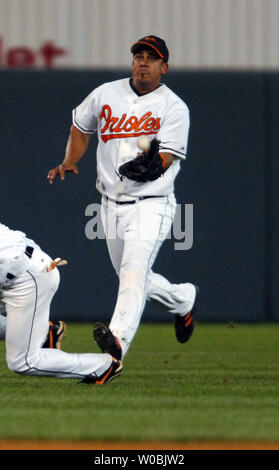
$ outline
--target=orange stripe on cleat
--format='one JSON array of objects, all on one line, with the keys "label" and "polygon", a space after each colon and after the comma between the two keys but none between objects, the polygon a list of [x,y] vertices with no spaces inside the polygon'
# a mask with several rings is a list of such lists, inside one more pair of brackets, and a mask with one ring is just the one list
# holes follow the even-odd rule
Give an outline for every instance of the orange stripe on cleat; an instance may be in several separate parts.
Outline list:
[{"label": "orange stripe on cleat", "polygon": [[111,372],[113,368],[112,365],[111,367],[107,373],[103,378],[102,380],[98,381],[96,381],[96,384],[102,384],[104,383],[106,379],[109,375]]},{"label": "orange stripe on cleat", "polygon": [[53,333],[51,329],[51,327],[55,324],[51,321],[49,321],[49,348],[54,348],[53,341]]},{"label": "orange stripe on cleat", "polygon": [[49,348],[54,348],[53,341],[53,333],[50,329],[49,334]]},{"label": "orange stripe on cleat", "polygon": [[188,327],[192,321],[192,317],[191,312],[187,315],[186,314],[185,321],[185,327]]}]

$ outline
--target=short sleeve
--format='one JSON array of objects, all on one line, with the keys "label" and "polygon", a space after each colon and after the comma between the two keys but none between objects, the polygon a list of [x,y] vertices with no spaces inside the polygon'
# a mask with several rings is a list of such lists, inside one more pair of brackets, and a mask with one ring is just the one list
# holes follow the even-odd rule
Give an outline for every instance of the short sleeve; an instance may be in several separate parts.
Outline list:
[{"label": "short sleeve", "polygon": [[161,141],[160,148],[160,152],[168,152],[173,154],[182,159],[186,158],[187,147],[190,122],[188,106],[180,104],[172,107],[170,111],[168,112],[161,125],[160,131],[158,133],[157,138]]},{"label": "short sleeve", "polygon": [[97,119],[98,114],[97,95],[97,88],[87,96],[82,103],[75,108],[72,113],[73,125],[78,128],[82,132],[88,134],[92,134],[96,132],[98,124],[98,117]]}]

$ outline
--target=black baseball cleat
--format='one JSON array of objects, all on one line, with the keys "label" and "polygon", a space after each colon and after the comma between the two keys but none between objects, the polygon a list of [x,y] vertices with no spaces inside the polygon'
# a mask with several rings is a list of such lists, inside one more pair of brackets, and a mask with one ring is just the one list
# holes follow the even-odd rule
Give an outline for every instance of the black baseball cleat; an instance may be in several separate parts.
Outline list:
[{"label": "black baseball cleat", "polygon": [[110,366],[101,376],[97,377],[89,376],[85,377],[82,381],[82,383],[92,384],[103,385],[108,383],[115,379],[121,372],[123,370],[123,366],[122,362],[117,360],[114,357],[113,360]]},{"label": "black baseball cleat", "polygon": [[65,338],[66,324],[62,321],[57,321],[55,322],[49,321],[49,330],[47,338],[45,342],[42,347],[43,348],[57,349],[61,349],[61,345],[64,338]]},{"label": "black baseball cleat", "polygon": [[175,332],[177,340],[181,343],[185,343],[189,340],[193,333],[194,329],[193,314],[196,313],[196,308],[198,300],[199,294],[199,289],[196,285],[195,287],[196,291],[196,295],[195,299],[194,304],[190,312],[183,316],[177,315],[175,315]]},{"label": "black baseball cleat", "polygon": [[114,357],[118,360],[121,360],[122,356],[122,349],[118,340],[112,333],[108,326],[105,324],[100,322],[95,324],[93,332],[93,336],[95,341],[102,351],[103,353],[107,353]]}]

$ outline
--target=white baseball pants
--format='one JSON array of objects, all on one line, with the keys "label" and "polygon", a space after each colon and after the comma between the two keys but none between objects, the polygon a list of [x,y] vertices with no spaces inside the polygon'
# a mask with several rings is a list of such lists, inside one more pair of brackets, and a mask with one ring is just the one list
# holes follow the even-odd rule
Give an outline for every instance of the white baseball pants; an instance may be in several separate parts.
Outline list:
[{"label": "white baseball pants", "polygon": [[4,316],[0,313],[0,340],[4,340],[5,339],[6,327],[6,317]]},{"label": "white baseball pants", "polygon": [[40,376],[51,376],[63,378],[83,378],[87,376],[101,376],[110,366],[113,358],[107,354],[82,354],[68,353],[61,350],[42,348],[48,334],[49,322],[50,304],[59,284],[60,276],[57,268],[46,273],[46,265],[51,262],[51,258],[36,245],[28,269],[19,276],[12,280],[7,282],[2,291],[2,300],[5,305],[7,314],[6,325],[6,358],[8,366],[11,370],[19,373]]},{"label": "white baseball pants", "polygon": [[119,205],[105,197],[102,198],[102,221],[106,238],[108,249],[113,266],[119,278],[119,287],[117,300],[110,324],[110,328],[114,335],[119,339],[124,357],[136,332],[147,300],[154,301],[173,314],[184,315],[192,309],[196,293],[194,285],[190,283],[172,284],[162,276],[153,272],[152,268],[160,247],[168,235],[174,219],[176,208],[176,201],[173,193],[170,196],[149,198],[135,202],[137,203]]}]

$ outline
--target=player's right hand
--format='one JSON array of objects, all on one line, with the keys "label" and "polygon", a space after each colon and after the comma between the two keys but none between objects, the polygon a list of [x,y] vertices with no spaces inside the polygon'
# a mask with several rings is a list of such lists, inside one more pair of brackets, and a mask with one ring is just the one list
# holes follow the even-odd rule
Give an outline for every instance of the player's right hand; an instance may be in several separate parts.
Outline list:
[{"label": "player's right hand", "polygon": [[79,173],[79,171],[77,165],[74,164],[70,165],[66,165],[62,163],[63,164],[58,165],[56,168],[49,170],[47,177],[50,184],[52,184],[56,176],[60,176],[60,179],[63,180],[65,179],[65,174],[66,172],[70,172],[74,173],[78,175]]}]

